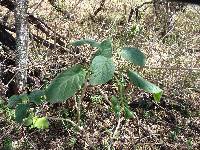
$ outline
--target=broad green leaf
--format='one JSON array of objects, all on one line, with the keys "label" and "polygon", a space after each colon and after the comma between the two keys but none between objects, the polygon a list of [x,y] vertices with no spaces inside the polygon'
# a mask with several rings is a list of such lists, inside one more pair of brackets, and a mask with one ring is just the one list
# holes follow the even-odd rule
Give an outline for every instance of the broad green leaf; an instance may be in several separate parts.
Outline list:
[{"label": "broad green leaf", "polygon": [[8,107],[15,107],[17,104],[22,102],[19,95],[15,95],[11,96],[8,100]]},{"label": "broad green leaf", "polygon": [[136,86],[146,91],[146,92],[153,93],[159,93],[163,91],[157,86],[152,83],[151,83],[148,81],[144,79],[137,73],[132,71],[128,71],[128,77],[129,77],[131,82]]},{"label": "broad green leaf", "polygon": [[34,126],[34,125],[39,117],[38,116],[34,116],[32,119],[33,121],[33,128]]},{"label": "broad green leaf", "polygon": [[119,118],[120,117],[120,113],[121,109],[120,105],[115,105],[113,108],[114,112],[116,117]]},{"label": "broad green leaf", "polygon": [[134,114],[133,113],[129,108],[130,107],[126,106],[124,108],[125,118],[128,119],[133,118]]},{"label": "broad green leaf", "polygon": [[23,94],[19,95],[20,100],[21,98],[22,103],[26,103],[29,99],[27,94]]},{"label": "broad green leaf", "polygon": [[27,117],[28,113],[29,105],[27,104],[18,104],[15,111],[15,116],[16,122],[21,123],[22,123],[23,119]]},{"label": "broad green leaf", "polygon": [[72,96],[80,89],[83,84],[85,80],[86,72],[82,67],[81,65],[75,65],[74,67],[70,68],[69,68],[58,75],[51,83],[47,89],[46,92],[47,101],[51,103],[61,102],[66,100]]},{"label": "broad green leaf", "polygon": [[112,44],[111,40],[107,39],[109,40],[105,40],[99,44],[101,45],[98,46],[99,50],[93,55],[96,56],[100,56],[98,55],[103,56],[107,58],[111,58],[112,56]]},{"label": "broad green leaf", "polygon": [[82,40],[78,40],[71,43],[73,46],[81,46],[85,44],[88,44],[93,47],[98,47],[99,45],[99,43],[94,40],[90,39],[80,39]]},{"label": "broad green leaf", "polygon": [[136,64],[134,65],[144,66],[145,64],[145,60],[146,62],[145,56],[139,49],[130,47],[126,47],[122,49],[121,56],[126,60],[130,62]]},{"label": "broad green leaf", "polygon": [[112,108],[113,112],[114,111],[116,117],[119,118],[120,117],[120,113],[121,109],[120,104],[118,100],[115,96],[112,96],[111,100]]},{"label": "broad green leaf", "polygon": [[112,59],[104,57],[105,56],[96,56],[93,60],[91,66],[92,75],[91,75],[90,79],[90,83],[93,85],[103,84],[107,82],[111,79],[112,79],[112,78],[114,74],[115,68],[114,61],[113,63]]},{"label": "broad green leaf", "polygon": [[160,100],[162,96],[162,91],[158,93],[153,93],[154,100],[157,102],[160,102]]},{"label": "broad green leaf", "polygon": [[28,98],[27,94],[22,94],[20,95],[14,95],[9,98],[8,103],[8,107],[14,107],[19,103],[27,102],[29,98]]},{"label": "broad green leaf", "polygon": [[24,125],[26,126],[30,126],[33,122],[33,118],[34,117],[30,116],[29,117],[24,119]]},{"label": "broad green leaf", "polygon": [[37,118],[34,122],[34,127],[38,128],[39,129],[48,129],[49,127],[49,123],[46,117],[41,117],[43,118]]},{"label": "broad green leaf", "polygon": [[36,91],[32,91],[28,96],[30,101],[36,104],[37,105],[41,104],[43,99],[44,99],[45,95],[45,92],[42,90],[34,90]]},{"label": "broad green leaf", "polygon": [[112,106],[118,105],[119,103],[118,99],[114,96],[111,97],[111,102]]}]

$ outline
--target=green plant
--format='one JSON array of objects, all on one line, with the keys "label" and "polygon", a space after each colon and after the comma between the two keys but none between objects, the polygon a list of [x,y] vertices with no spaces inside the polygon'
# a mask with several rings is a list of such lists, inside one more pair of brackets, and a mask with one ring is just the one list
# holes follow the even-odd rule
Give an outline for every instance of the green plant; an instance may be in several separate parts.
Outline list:
[{"label": "green plant", "polygon": [[151,118],[153,115],[154,114],[150,111],[144,111],[144,117],[147,118]]},{"label": "green plant", "polygon": [[190,139],[187,139],[187,143],[186,141],[188,149],[191,150],[192,150],[193,145],[193,141],[192,138],[188,138]]},{"label": "green plant", "polygon": [[121,114],[124,114],[124,116],[127,120],[128,119],[132,118],[134,114],[130,109],[128,105],[128,101],[127,101],[125,89],[126,85],[125,80],[123,74],[121,74],[121,78],[119,80],[116,76],[116,80],[118,88],[118,93],[119,91],[118,95],[114,96],[112,96],[111,101],[112,106],[111,106],[113,111],[114,111],[116,117],[119,119]]},{"label": "green plant", "polygon": [[141,33],[142,31],[142,27],[138,24],[133,24],[129,32],[131,32],[129,34],[133,36],[134,36]]},{"label": "green plant", "polygon": [[170,137],[173,141],[177,140],[178,137],[177,137],[180,132],[180,128],[178,127],[177,127],[172,131],[170,133]]},{"label": "green plant", "polygon": [[91,101],[94,103],[99,104],[103,103],[102,102],[103,97],[100,95],[92,95],[91,97]]},{"label": "green plant", "polygon": [[7,137],[3,140],[3,146],[2,150],[12,150],[13,148],[12,143],[12,139]]},{"label": "green plant", "polygon": [[73,148],[77,141],[78,140],[74,137],[73,137],[69,139],[68,145]]},{"label": "green plant", "polygon": [[44,91],[40,90],[35,90],[28,95],[28,94],[14,95],[9,98],[8,103],[8,107],[11,108],[15,108],[15,120],[17,123],[21,123],[25,125],[25,126],[29,126],[32,128],[44,129],[48,128],[49,123],[48,122],[47,118],[43,117],[39,117],[35,115],[36,109],[35,105],[36,106],[40,105],[45,99],[45,95]]},{"label": "green plant", "polygon": [[13,109],[10,109],[5,103],[1,97],[0,98],[0,114],[4,114],[4,118],[5,118],[9,121],[13,119],[14,118],[14,114],[15,114]]},{"label": "green plant", "polygon": [[[73,46],[80,46],[86,44],[88,44],[97,49],[96,53],[92,57],[90,66],[83,66],[78,64],[66,69],[56,77],[44,91],[40,90],[33,91],[29,95],[25,94],[19,95],[15,95],[10,98],[8,104],[11,107],[15,107],[15,118],[18,123],[26,123],[27,125],[31,125],[31,127],[36,127],[41,129],[48,128],[48,123],[47,119],[54,119],[56,118],[46,117],[38,118],[34,113],[34,108],[35,107],[31,108],[33,102],[34,105],[40,105],[44,100],[48,102],[53,103],[63,102],[67,100],[71,97],[75,95],[78,91],[82,89],[81,95],[77,101],[77,124],[71,120],[66,118],[57,120],[67,121],[81,130],[80,124],[81,114],[81,102],[85,94],[88,84],[93,86],[107,83],[107,82],[113,78],[116,68],[114,61],[112,59],[112,41],[108,39],[101,42],[100,43],[90,39],[82,39],[72,43]],[[129,78],[131,83],[147,92],[152,93],[156,102],[159,102],[162,94],[162,90],[157,86],[142,78],[137,72],[122,68],[120,68],[119,71],[120,77],[115,76],[117,82],[119,94],[115,97],[114,95],[111,99],[112,109],[118,119],[123,112],[125,118],[129,119],[133,117],[133,113],[128,106],[125,93],[125,86],[124,77],[126,73]],[[145,56],[139,49],[130,47],[122,48],[121,56],[126,60],[136,65],[143,66],[145,65]]]}]

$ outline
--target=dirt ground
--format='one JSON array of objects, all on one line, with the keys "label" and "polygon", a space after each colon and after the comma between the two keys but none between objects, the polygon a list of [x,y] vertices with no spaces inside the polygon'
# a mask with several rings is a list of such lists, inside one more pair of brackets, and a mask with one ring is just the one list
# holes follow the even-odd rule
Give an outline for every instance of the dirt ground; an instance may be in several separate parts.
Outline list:
[{"label": "dirt ground", "polygon": [[[164,7],[159,7],[160,11],[157,15],[154,10],[152,4],[141,6],[144,1],[136,1],[128,0],[124,1],[116,0],[106,1],[101,11],[94,17],[94,13],[99,7],[101,2],[95,0],[57,1],[59,6],[70,13],[70,19],[66,18],[65,14],[56,11],[47,0],[31,0],[30,3],[29,13],[33,14],[44,21],[65,39],[67,50],[63,52],[57,49],[51,50],[42,45],[39,45],[30,38],[29,63],[29,76],[35,79],[29,86],[30,91],[36,88],[43,86],[64,69],[78,63],[85,64],[89,64],[91,55],[95,50],[88,46],[84,46],[77,49],[69,45],[70,42],[81,38],[90,38],[99,41],[111,37],[113,41],[113,53],[115,62],[119,68],[123,65],[139,72],[147,79],[162,88],[164,92],[162,99],[158,104],[154,102],[151,95],[133,86],[126,95],[131,109],[134,113],[134,118],[127,120],[123,118],[117,119],[106,102],[104,96],[110,97],[117,94],[116,86],[113,78],[109,83],[96,87],[89,86],[82,103],[81,118],[81,123],[84,128],[84,132],[79,131],[66,121],[53,120],[49,120],[50,124],[49,129],[43,130],[28,127],[15,123],[13,118],[14,110],[10,109],[4,104],[0,104],[0,149],[40,149],[48,150],[75,149],[79,150],[84,149],[113,149],[117,150],[152,149],[169,150],[167,149],[196,150],[200,149],[200,22],[199,6],[188,6],[183,10],[177,11],[169,18],[162,11]],[[76,120],[76,110],[74,105],[73,98],[61,104],[51,104],[45,103],[37,108],[39,115],[55,116],[61,118],[66,117]],[[118,54],[122,46],[131,46],[139,48],[147,56],[147,64],[143,69],[129,64],[125,64]],[[40,35],[43,39],[54,42],[50,37],[39,31],[34,26],[30,25],[30,32]],[[15,52],[9,51],[0,54],[5,60],[13,60],[15,56]],[[131,21],[127,21],[130,16],[131,8],[139,8],[139,16],[134,12]],[[162,19],[172,19],[169,30],[164,31],[164,28],[167,23]],[[8,22],[12,27],[14,24],[13,13],[11,11]],[[7,10],[3,7],[0,7],[0,17],[4,16]],[[38,77],[32,72],[41,72]],[[12,65],[10,65],[8,70],[12,72]],[[7,86],[1,89],[7,90]],[[116,130],[116,136],[112,138]],[[98,89],[103,90],[103,94]]]}]

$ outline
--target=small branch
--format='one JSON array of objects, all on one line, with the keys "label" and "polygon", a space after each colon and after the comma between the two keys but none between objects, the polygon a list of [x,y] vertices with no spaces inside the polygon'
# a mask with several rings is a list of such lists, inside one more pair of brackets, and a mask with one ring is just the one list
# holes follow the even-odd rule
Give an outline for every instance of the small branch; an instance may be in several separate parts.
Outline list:
[{"label": "small branch", "polygon": [[150,2],[145,2],[138,6],[137,5],[137,9],[139,9],[143,7],[145,5],[153,4],[153,1],[148,1]]},{"label": "small branch", "polygon": [[134,12],[136,12],[136,21],[138,16],[139,10],[139,9],[143,7],[144,5],[148,5],[154,3],[151,1],[149,2],[145,2],[135,8],[136,9],[131,8],[130,14],[129,12],[128,22],[130,22]]},{"label": "small branch", "polygon": [[[0,40],[3,44],[4,45],[8,47],[12,50],[15,50],[16,48],[16,43],[15,39],[12,35],[12,34],[5,30],[9,30],[11,32],[16,32],[16,29],[14,28],[8,27],[10,26],[3,25],[2,21],[1,23],[0,21],[0,32],[2,32],[2,34],[0,34]],[[55,45],[52,43],[46,40],[41,37],[34,34],[30,32],[29,33],[29,37],[37,43],[42,45],[52,50],[54,50]],[[56,45],[56,47],[58,50],[67,52],[73,55],[74,55],[73,53],[64,46],[59,44],[60,45]],[[54,32],[54,41],[55,39],[55,34],[58,34]],[[31,30],[30,27],[29,30]],[[56,40],[57,42],[57,39]]]},{"label": "small branch", "polygon": [[9,84],[13,81],[17,74],[18,74],[19,70],[17,70],[17,71],[10,80],[5,86],[8,87]]},{"label": "small branch", "polygon": [[[46,23],[40,19],[35,17],[35,16],[29,13],[26,15],[28,15],[27,18],[29,23],[33,25],[37,28],[42,32],[46,34],[46,36],[50,37],[53,41],[54,39],[53,29]],[[11,11],[14,11],[15,7],[15,5],[13,1],[11,0],[0,0],[0,4],[1,6],[5,6],[7,8]],[[66,37],[64,37],[61,35],[57,33],[56,34],[56,38],[57,42],[60,46],[64,46],[66,42]]]},{"label": "small branch", "polygon": [[81,2],[83,2],[83,0],[80,0],[77,2],[76,3],[70,11],[70,12],[74,11]]},{"label": "small branch", "polygon": [[85,81],[84,86],[82,91],[81,96],[78,101],[77,106],[77,113],[78,117],[77,120],[78,126],[80,126],[80,122],[81,110],[81,103],[85,95],[88,84],[87,81]]},{"label": "small branch", "polygon": [[128,18],[128,22],[130,22],[134,12],[134,10],[135,9],[131,8]]},{"label": "small branch", "polygon": [[111,149],[113,145],[113,140],[115,139],[115,135],[116,136],[120,126],[120,124],[122,120],[123,119],[119,117],[117,123],[117,125],[114,132],[113,133],[112,137],[111,137],[109,146],[108,150],[110,150]]},{"label": "small branch", "polygon": [[95,16],[102,10],[105,3],[105,0],[101,0],[100,5],[96,10],[95,9],[94,16]]},{"label": "small branch", "polygon": [[138,130],[139,142],[141,139],[141,132],[140,128],[141,124],[140,126],[140,121],[137,115],[135,113],[134,115],[137,121]]}]

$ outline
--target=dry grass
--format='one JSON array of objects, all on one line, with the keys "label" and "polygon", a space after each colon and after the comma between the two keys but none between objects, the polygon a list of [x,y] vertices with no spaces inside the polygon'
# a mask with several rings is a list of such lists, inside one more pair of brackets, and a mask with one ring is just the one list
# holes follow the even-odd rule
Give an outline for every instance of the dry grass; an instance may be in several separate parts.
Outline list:
[{"label": "dry grass", "polygon": [[[136,70],[140,70],[144,77],[157,84],[164,90],[165,99],[170,103],[180,105],[186,102],[190,113],[192,114],[192,118],[183,117],[180,111],[172,110],[174,116],[170,116],[167,111],[161,111],[156,109],[147,111],[140,108],[135,110],[137,117],[127,122],[123,121],[122,125],[119,130],[120,136],[115,140],[114,145],[116,149],[149,149],[161,149],[163,145],[167,149],[189,149],[187,143],[191,137],[194,149],[198,149],[200,143],[199,134],[199,130],[192,129],[188,126],[191,124],[198,128],[199,126],[200,92],[199,94],[200,84],[200,13],[190,5],[184,12],[177,13],[173,28],[165,37],[165,42],[162,42],[164,38],[160,36],[161,29],[155,30],[158,23],[151,7],[141,12],[141,18],[137,23],[133,17],[132,22],[128,23],[127,21],[131,7],[135,7],[141,3],[141,1],[125,0],[114,0],[106,1],[105,6],[101,12],[92,21],[91,16],[99,5],[99,1],[93,0],[70,0],[64,2],[62,7],[74,15],[74,20],[68,20],[60,13],[56,12],[46,0],[43,1],[40,6],[36,6],[41,0],[31,0],[30,3],[33,7],[29,9],[29,13],[34,10],[34,14],[47,22],[53,29],[56,23],[56,32],[65,37],[68,50],[73,52],[74,48],[68,45],[70,41],[82,38],[91,38],[100,41],[109,37],[113,38],[114,60],[120,66],[124,62],[118,54],[122,46],[133,46],[142,50],[147,55],[147,66],[141,70],[127,63],[126,66]],[[43,149],[64,149],[65,146],[68,149],[88,149],[92,146],[82,139],[87,139],[82,134],[66,129],[64,125],[56,122],[51,122],[51,126],[49,130],[44,132],[26,130],[28,137],[22,138],[21,145],[23,147],[23,142],[30,141],[28,148]],[[90,142],[98,149],[105,149],[109,143],[109,139],[116,125],[116,121],[106,105],[102,103],[98,104],[91,104],[87,102],[94,95],[99,93],[93,89],[87,93],[90,95],[83,103],[84,110],[85,128]],[[83,63],[88,63],[91,54],[94,50],[86,46],[80,48],[80,54],[76,55],[71,55],[66,52],[64,54],[55,49],[54,51],[38,45],[31,41],[30,44],[30,69],[38,66],[46,71],[43,75],[54,76],[61,70],[78,62]],[[59,108],[48,108],[49,113],[54,113],[59,116],[59,111],[68,107],[64,104]],[[180,133],[175,141],[169,138],[170,133],[176,130],[180,126]],[[37,33],[45,39],[49,39],[34,27],[30,26],[31,32]],[[141,96],[137,89],[132,89],[133,99]],[[130,30],[137,25],[140,29],[140,32],[135,34]],[[105,85],[102,89],[112,94],[114,90]],[[169,120],[175,117],[177,121],[175,125],[166,121],[165,117]],[[70,147],[70,141],[75,137],[76,143]],[[1,11],[1,15],[6,12]],[[17,132],[15,136],[19,136]],[[19,141],[19,137],[15,138]]]}]

